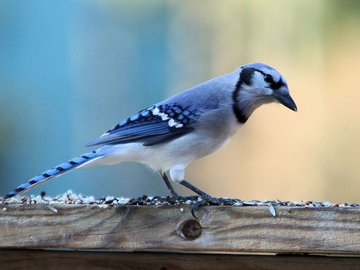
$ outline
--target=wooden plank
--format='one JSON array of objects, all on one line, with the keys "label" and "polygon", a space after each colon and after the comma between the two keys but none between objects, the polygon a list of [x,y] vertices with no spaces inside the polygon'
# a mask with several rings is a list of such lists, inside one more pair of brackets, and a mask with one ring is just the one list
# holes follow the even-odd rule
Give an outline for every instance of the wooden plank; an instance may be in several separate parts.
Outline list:
[{"label": "wooden plank", "polygon": [[218,252],[297,253],[324,254],[353,254],[360,255],[360,208],[329,208],[277,207],[275,218],[266,207],[206,206],[196,212],[198,219],[193,219],[189,205],[165,206],[158,207],[152,206],[130,206],[110,207],[106,208],[93,205],[52,205],[56,211],[44,203],[36,205],[8,205],[0,209],[0,248],[31,248],[106,249],[137,251],[146,251],[153,250],[191,252]]},{"label": "wooden plank", "polygon": [[0,269],[16,269],[39,270],[53,269],[90,270],[94,269],[101,270],[117,270],[121,269],[126,270],[190,270],[194,269],[199,270],[217,270],[221,269],[236,270],[253,270],[257,269],[266,270],[284,269],[291,270],[359,270],[360,258],[338,257],[300,256],[258,256],[250,255],[188,254],[156,253],[137,253],[115,252],[80,252],[58,251],[13,250],[0,250]]}]

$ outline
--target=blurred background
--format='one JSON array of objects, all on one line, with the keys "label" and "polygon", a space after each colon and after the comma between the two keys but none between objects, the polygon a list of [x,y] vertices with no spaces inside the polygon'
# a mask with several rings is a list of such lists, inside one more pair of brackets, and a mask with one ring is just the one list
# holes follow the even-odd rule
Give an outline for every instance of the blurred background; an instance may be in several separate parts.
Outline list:
[{"label": "blurred background", "polygon": [[[229,72],[246,63],[260,61],[276,67],[286,78],[299,110],[296,114],[282,106],[274,104],[260,107],[232,141],[220,151],[190,165],[187,171],[187,179],[212,195],[245,199],[317,200],[330,201],[359,201],[360,193],[360,90],[359,81],[360,59],[360,0],[319,0],[315,1],[289,0],[222,0],[184,0],[180,1],[162,0],[64,0],[54,1],[32,0],[0,0],[0,193],[4,194],[28,179],[87,150],[84,145],[124,118],[169,96],[218,75]],[[167,195],[167,191],[160,177],[141,164],[125,164],[78,170],[51,181],[30,192],[37,195],[42,189],[52,196],[70,190],[87,195],[114,195],[118,196]],[[176,186],[179,192],[189,193],[184,188]]]}]

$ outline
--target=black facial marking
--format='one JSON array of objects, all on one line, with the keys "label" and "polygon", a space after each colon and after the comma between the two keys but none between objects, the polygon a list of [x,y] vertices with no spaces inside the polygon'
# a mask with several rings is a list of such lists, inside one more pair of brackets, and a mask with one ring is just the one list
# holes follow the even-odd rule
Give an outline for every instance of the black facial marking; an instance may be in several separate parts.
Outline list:
[{"label": "black facial marking", "polygon": [[270,74],[267,74],[262,71],[258,69],[252,69],[260,73],[264,76],[264,80],[270,85],[271,89],[276,90],[280,89],[281,87],[285,86],[285,84],[282,79],[281,77],[278,82],[275,82],[273,78]]},{"label": "black facial marking", "polygon": [[243,124],[247,121],[249,117],[247,116],[241,111],[237,105],[238,103],[238,97],[242,84],[250,85],[251,84],[251,80],[254,72],[254,69],[250,68],[244,68],[241,72],[239,76],[238,82],[236,84],[235,89],[232,96],[233,102],[233,111],[239,123]]},{"label": "black facial marking", "polygon": [[235,106],[233,106],[233,110],[235,114],[236,118],[237,119],[239,123],[244,124],[245,124],[249,117],[244,114],[242,114],[244,113]]},{"label": "black facial marking", "polygon": [[247,84],[245,85],[249,85],[251,84],[251,80],[254,72],[254,69],[250,68],[245,68],[241,71],[240,76],[238,83],[242,84],[243,83]]},{"label": "black facial marking", "polygon": [[284,86],[285,86],[285,84],[281,78],[280,79],[278,82],[275,82],[271,83],[271,88],[275,90],[277,90]]},{"label": "black facial marking", "polygon": [[274,83],[274,81],[272,76],[268,74],[264,74],[264,80],[269,83],[272,84]]}]

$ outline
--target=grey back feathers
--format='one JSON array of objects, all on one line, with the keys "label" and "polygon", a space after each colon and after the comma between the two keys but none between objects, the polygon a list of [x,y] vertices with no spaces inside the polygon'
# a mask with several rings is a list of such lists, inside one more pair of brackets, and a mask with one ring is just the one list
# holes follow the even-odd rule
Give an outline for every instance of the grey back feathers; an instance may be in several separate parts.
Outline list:
[{"label": "grey back feathers", "polygon": [[[88,144],[90,146],[109,144],[119,144],[135,142],[139,142],[146,146],[156,145],[182,136],[194,130],[200,118],[206,113],[216,111],[222,104],[232,102],[227,98],[233,89],[233,84],[236,80],[237,75],[233,74],[229,74],[211,80],[180,93],[170,98],[141,111],[117,124],[99,138]],[[224,80],[226,76],[230,79]]]}]

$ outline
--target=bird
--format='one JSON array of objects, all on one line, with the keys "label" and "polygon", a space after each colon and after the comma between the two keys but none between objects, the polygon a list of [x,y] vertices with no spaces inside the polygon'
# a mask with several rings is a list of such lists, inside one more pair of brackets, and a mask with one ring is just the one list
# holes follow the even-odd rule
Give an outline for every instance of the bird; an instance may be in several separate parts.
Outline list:
[{"label": "bird", "polygon": [[88,145],[97,149],[86,153],[54,167],[32,178],[3,197],[7,199],[22,193],[51,179],[76,169],[91,167],[97,165],[109,165],[129,161],[141,163],[146,165],[160,174],[173,198],[180,197],[171,183],[179,183],[198,195],[203,201],[215,204],[221,201],[195,186],[185,179],[185,168],[192,162],[213,153],[224,145],[248,120],[254,111],[263,104],[278,102],[293,111],[297,111],[297,107],[289,92],[287,81],[275,68],[263,63],[253,63],[244,65],[229,73],[212,79],[181,92],[165,100],[146,108],[118,123]]}]

